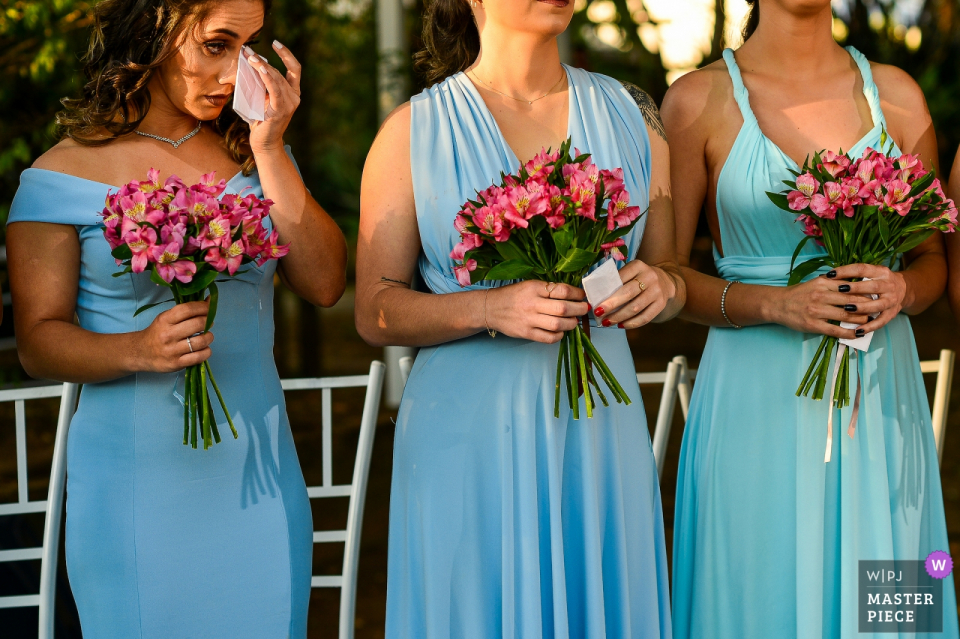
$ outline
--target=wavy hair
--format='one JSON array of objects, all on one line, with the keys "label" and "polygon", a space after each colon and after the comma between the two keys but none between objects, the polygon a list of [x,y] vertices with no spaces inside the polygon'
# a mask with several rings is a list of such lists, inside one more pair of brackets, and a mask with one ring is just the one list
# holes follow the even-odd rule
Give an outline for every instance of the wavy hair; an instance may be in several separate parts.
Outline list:
[{"label": "wavy hair", "polygon": [[478,29],[466,0],[429,0],[424,13],[422,38],[424,47],[414,55],[414,68],[423,75],[427,86],[431,86],[458,72],[466,70],[479,54],[480,48],[480,41]]},{"label": "wavy hair", "polygon": [[[197,27],[207,15],[215,0],[101,0],[94,9],[94,20],[88,49],[83,59],[83,72],[87,80],[79,97],[60,100],[64,108],[56,117],[59,134],[86,146],[100,146],[135,131],[149,111],[151,100],[148,84],[155,71],[165,62],[175,55],[182,43],[184,34]],[[246,175],[256,167],[249,143],[250,127],[231,109],[225,109],[213,124],[215,131],[222,136],[231,155]],[[269,11],[271,0],[262,0],[265,12]]]},{"label": "wavy hair", "polygon": [[745,0],[750,6],[749,12],[745,20],[742,32],[743,41],[745,42],[755,31],[759,23],[760,10],[759,5],[759,0]]}]

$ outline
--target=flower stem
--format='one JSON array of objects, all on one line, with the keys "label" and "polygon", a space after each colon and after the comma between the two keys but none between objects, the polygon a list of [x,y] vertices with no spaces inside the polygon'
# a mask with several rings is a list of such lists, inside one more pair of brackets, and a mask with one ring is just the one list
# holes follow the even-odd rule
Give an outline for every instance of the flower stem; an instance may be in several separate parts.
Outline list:
[{"label": "flower stem", "polygon": [[214,377],[208,361],[204,361],[203,365],[206,369],[208,376],[221,406],[224,412],[232,433],[235,439],[238,439],[238,434],[224,400]]},{"label": "flower stem", "polygon": [[569,394],[574,420],[579,420],[579,399],[576,394],[578,386],[577,379],[577,368],[575,365],[575,341],[572,331],[567,333],[569,344],[568,360],[569,368]]},{"label": "flower stem", "polygon": [[191,418],[191,447],[197,449],[197,425],[198,419],[197,408],[197,388],[198,374],[197,367],[195,366],[194,374],[191,377],[191,384],[188,390],[187,395],[188,402],[190,406]]},{"label": "flower stem", "polygon": [[621,397],[626,405],[630,405],[632,403],[620,384],[591,341],[588,338],[584,340],[584,345],[594,362],[602,372],[608,384],[613,392]]},{"label": "flower stem", "polygon": [[575,343],[576,349],[577,361],[581,383],[584,389],[584,397],[587,415],[588,418],[592,418],[593,414],[592,395],[590,392],[586,372],[582,340],[582,331],[578,325],[574,330]]},{"label": "flower stem", "polygon": [[560,399],[562,370],[565,350],[567,345],[565,335],[561,342],[558,351],[558,355],[555,390],[555,417],[559,418]]},{"label": "flower stem", "polygon": [[208,400],[206,382],[206,371],[205,367],[201,367],[200,384],[201,415],[202,433],[205,451],[212,445],[212,439],[210,431],[210,417],[208,409],[209,404]]},{"label": "flower stem", "polygon": [[828,336],[823,336],[816,352],[806,372],[796,393],[796,396],[806,395],[809,390],[808,381],[815,368],[820,356],[824,349],[828,339]]},{"label": "flower stem", "polygon": [[184,387],[186,396],[184,399],[184,424],[183,445],[188,445],[190,419],[189,416],[189,390],[191,382],[191,375],[192,367],[187,367],[184,372]]}]

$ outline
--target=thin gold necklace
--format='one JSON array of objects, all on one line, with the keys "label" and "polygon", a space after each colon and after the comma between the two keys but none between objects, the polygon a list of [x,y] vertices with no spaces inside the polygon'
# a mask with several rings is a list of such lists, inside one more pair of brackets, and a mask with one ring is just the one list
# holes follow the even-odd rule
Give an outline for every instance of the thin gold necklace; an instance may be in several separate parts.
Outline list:
[{"label": "thin gold necklace", "polygon": [[532,100],[529,100],[525,98],[518,98],[499,91],[484,81],[472,69],[468,72],[488,89],[504,97],[521,102],[525,102],[529,105],[546,97],[551,94],[556,87],[561,83],[566,76],[564,71],[561,76],[555,84],[544,94]]}]

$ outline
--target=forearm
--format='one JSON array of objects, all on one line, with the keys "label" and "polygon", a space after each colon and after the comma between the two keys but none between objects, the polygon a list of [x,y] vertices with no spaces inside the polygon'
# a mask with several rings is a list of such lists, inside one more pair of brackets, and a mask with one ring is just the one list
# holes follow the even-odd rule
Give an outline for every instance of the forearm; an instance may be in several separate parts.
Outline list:
[{"label": "forearm", "polygon": [[906,286],[906,291],[902,305],[902,312],[912,316],[925,310],[942,296],[947,283],[947,274],[946,263],[943,253],[930,251],[915,258],[902,273]]},{"label": "forearm", "polygon": [[29,330],[18,332],[17,339],[18,352],[23,367],[30,376],[35,378],[77,383],[92,383],[108,381],[129,375],[144,369],[140,349],[140,333],[102,334],[89,331],[62,320],[46,320],[36,324]]},{"label": "forearm", "polygon": [[377,285],[366,295],[361,295],[364,291],[358,291],[357,316],[357,328],[364,340],[374,346],[430,346],[468,337],[485,329],[484,316],[485,304],[489,289],[445,294],[419,293],[404,286],[386,283]]},{"label": "forearm", "polygon": [[[719,278],[710,276],[685,266],[680,266],[681,271],[686,284],[686,303],[679,315],[683,319],[709,326],[730,326],[721,309],[721,299],[729,281]],[[729,286],[723,305],[730,320],[740,326],[747,326],[775,322],[775,302],[777,295],[783,287],[752,285],[739,283]]]},{"label": "forearm", "polygon": [[280,260],[279,273],[287,285],[300,296],[320,306],[331,306],[337,302],[343,293],[346,283],[345,276],[347,252],[344,236],[335,222],[309,195],[295,166],[283,148],[276,151],[262,153],[257,157],[259,174],[264,195],[274,201],[270,217],[277,230],[281,242],[290,244],[290,252]]}]

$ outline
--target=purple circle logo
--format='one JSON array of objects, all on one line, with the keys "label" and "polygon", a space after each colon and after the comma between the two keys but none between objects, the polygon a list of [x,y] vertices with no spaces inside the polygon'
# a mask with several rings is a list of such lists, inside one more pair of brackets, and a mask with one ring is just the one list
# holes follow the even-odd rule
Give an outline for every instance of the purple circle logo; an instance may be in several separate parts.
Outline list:
[{"label": "purple circle logo", "polygon": [[953,562],[951,557],[947,552],[938,550],[930,553],[925,561],[925,569],[930,576],[936,579],[943,579],[951,573],[953,568]]}]

